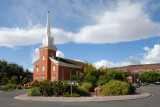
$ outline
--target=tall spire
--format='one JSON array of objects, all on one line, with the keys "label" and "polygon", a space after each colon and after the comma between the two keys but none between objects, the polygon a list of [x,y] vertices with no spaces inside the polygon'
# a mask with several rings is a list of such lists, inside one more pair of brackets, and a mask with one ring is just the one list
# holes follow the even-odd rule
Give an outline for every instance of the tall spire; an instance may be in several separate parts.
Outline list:
[{"label": "tall spire", "polygon": [[51,36],[50,31],[50,11],[48,11],[47,20],[47,35],[45,36],[49,36],[47,37]]},{"label": "tall spire", "polygon": [[40,49],[47,48],[55,50],[57,50],[57,49],[54,45],[54,38],[55,37],[51,36],[50,27],[50,14],[49,16],[50,12],[48,10],[47,19],[47,30],[46,35],[43,37],[42,42],[42,46],[41,44]]}]

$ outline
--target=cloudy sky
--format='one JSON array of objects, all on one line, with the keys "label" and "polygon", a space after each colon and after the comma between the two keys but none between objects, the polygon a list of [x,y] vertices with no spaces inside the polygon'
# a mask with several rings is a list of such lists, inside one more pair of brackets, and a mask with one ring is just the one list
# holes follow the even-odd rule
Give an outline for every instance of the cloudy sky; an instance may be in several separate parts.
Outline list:
[{"label": "cloudy sky", "polygon": [[33,69],[32,64],[39,56],[39,51],[38,49],[42,42],[42,38],[46,32],[46,27],[47,11],[50,10],[51,29],[52,35],[55,38],[54,43],[58,49],[57,54],[60,57],[64,57],[70,59],[84,61],[86,60],[96,66],[97,68],[101,66],[114,67],[130,65],[141,64],[160,63],[160,0],[0,0],[0,60],[4,60],[17,63],[21,65],[26,69]]}]

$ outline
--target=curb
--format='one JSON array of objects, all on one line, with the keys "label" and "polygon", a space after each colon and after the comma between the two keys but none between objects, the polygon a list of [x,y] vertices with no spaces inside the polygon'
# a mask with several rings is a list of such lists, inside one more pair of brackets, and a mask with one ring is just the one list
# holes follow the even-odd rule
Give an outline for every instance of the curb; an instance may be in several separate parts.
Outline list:
[{"label": "curb", "polygon": [[39,96],[33,97],[27,97],[27,95],[26,94],[13,97],[15,98],[13,99],[22,100],[37,101],[43,101],[58,102],[91,102],[95,101],[93,102],[98,101],[98,102],[103,101],[116,101],[127,100],[140,99],[145,98],[153,96],[152,95],[148,93],[138,93],[134,95],[115,96],[106,96],[90,97],[43,97]]}]

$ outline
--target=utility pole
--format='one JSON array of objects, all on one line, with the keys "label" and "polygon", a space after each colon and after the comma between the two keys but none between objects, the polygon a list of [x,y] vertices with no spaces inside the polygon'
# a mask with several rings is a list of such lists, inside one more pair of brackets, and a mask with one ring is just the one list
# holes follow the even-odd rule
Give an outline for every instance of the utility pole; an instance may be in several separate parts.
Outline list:
[{"label": "utility pole", "polygon": [[134,73],[134,84],[135,82],[135,71]]}]

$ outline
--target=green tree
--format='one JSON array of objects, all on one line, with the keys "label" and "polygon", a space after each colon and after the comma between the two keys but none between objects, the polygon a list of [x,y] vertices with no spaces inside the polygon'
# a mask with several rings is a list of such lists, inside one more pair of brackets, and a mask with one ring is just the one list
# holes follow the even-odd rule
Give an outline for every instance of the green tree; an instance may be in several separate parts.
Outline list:
[{"label": "green tree", "polygon": [[80,75],[72,75],[72,81],[75,81],[79,83],[81,82],[81,78]]},{"label": "green tree", "polygon": [[2,79],[4,76],[8,78],[8,80],[9,78],[11,83],[11,77],[16,76],[18,77],[17,79],[17,83],[21,82],[20,81],[20,78],[19,77],[22,76],[22,79],[26,77],[30,80],[28,81],[32,81],[33,72],[32,74],[28,69],[24,70],[23,67],[15,63],[9,63],[6,61],[1,61],[0,59],[0,84],[2,84]]},{"label": "green tree", "polygon": [[160,81],[160,74],[158,72],[154,71],[146,71],[142,73],[138,76],[138,78],[141,82],[154,83]]},{"label": "green tree", "polygon": [[108,80],[113,80],[111,79],[116,80],[127,81],[127,79],[128,73],[126,72],[113,70],[109,72],[108,71],[107,76]]},{"label": "green tree", "polygon": [[26,83],[30,82],[28,78],[26,77],[22,80],[22,84],[26,84]]},{"label": "green tree", "polygon": [[97,70],[103,74],[101,75],[105,75],[108,71],[108,68],[103,66],[102,66]]},{"label": "green tree", "polygon": [[9,79],[7,77],[3,77],[5,78],[2,78],[1,83],[2,81],[2,85],[6,85],[7,84]]},{"label": "green tree", "polygon": [[107,75],[103,75],[99,77],[97,81],[97,85],[105,85],[108,81]]},{"label": "green tree", "polygon": [[10,83],[13,84],[18,84],[18,77],[16,76],[12,76],[10,80]]},{"label": "green tree", "polygon": [[87,83],[91,83],[93,87],[95,87],[97,83],[97,81],[96,77],[90,74],[88,74],[84,77],[84,81],[82,82]]}]

